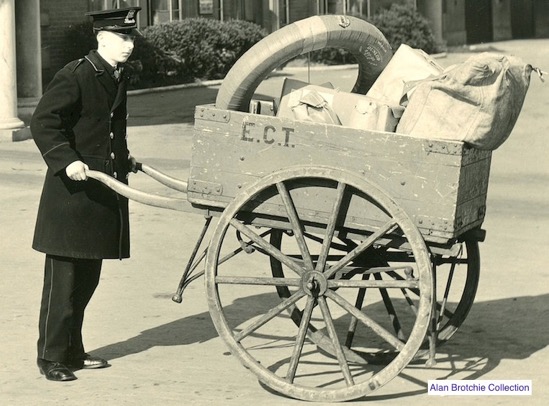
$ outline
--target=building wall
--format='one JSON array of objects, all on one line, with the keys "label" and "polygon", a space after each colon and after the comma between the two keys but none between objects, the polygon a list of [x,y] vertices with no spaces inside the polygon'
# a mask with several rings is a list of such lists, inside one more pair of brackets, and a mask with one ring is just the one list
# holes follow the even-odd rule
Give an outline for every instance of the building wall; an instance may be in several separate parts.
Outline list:
[{"label": "building wall", "polygon": [[[43,83],[48,83],[56,71],[69,61],[64,57],[64,44],[66,31],[71,25],[89,20],[85,15],[88,10],[89,0],[40,0],[41,16]],[[517,24],[521,27],[531,27],[531,37],[549,37],[549,0],[492,0],[492,20],[494,40],[506,40],[517,36]],[[285,0],[223,0],[223,19],[237,18],[257,23],[271,32],[287,23],[286,18]],[[357,14],[357,10],[361,10],[363,17],[367,16],[367,0],[289,0],[290,23],[316,14],[319,7],[321,13],[332,14],[344,12],[344,5],[347,4],[351,14]],[[467,39],[465,12],[465,0],[440,0],[442,4],[442,38],[449,46],[466,44]],[[374,14],[396,2],[403,4],[417,5],[419,12],[429,0],[370,0],[370,12]],[[183,0],[183,18],[199,17],[199,0]],[[146,0],[140,0],[143,11],[139,14],[140,26],[151,24]],[[208,18],[221,18],[221,0],[213,0],[213,13],[201,16]],[[532,23],[524,22],[525,4],[532,8]],[[515,25],[513,30],[512,20]]]},{"label": "building wall", "polygon": [[465,15],[465,0],[443,0],[443,8],[442,24],[443,38],[448,46],[453,46],[465,44],[466,40]]},{"label": "building wall", "polygon": [[87,20],[85,13],[88,12],[88,4],[87,0],[42,0],[40,7],[42,55],[43,78],[45,82],[49,82],[53,76],[53,74],[69,61],[65,60],[63,51],[66,32],[70,25]]},{"label": "building wall", "polygon": [[296,2],[290,2],[289,13],[290,18],[290,22],[294,22],[311,16],[315,14],[316,10],[316,5],[314,0],[303,0]]},{"label": "building wall", "polygon": [[493,29],[493,40],[496,41],[507,40],[512,38],[511,20],[511,6],[510,2],[513,0],[492,0]]},{"label": "building wall", "polygon": [[545,0],[535,0],[534,5],[534,15],[535,33],[535,37],[540,38],[549,38],[549,1]]}]

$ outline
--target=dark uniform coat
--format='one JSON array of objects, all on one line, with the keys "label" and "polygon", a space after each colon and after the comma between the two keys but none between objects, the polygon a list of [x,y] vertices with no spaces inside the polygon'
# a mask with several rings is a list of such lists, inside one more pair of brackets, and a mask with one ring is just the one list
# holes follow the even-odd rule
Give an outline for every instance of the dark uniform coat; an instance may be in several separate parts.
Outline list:
[{"label": "dark uniform coat", "polygon": [[44,253],[74,258],[104,259],[129,257],[129,236],[128,201],[95,180],[79,181],[70,180],[64,170],[73,161],[82,160],[90,169],[106,173],[127,184],[129,168],[126,129],[127,112],[126,103],[126,80],[122,79],[119,84],[113,77],[113,69],[95,51],[91,51],[86,57],[68,64],[58,72],[48,87],[37,107],[31,121],[31,133],[48,167],[39,207],[33,243],[33,248]]}]

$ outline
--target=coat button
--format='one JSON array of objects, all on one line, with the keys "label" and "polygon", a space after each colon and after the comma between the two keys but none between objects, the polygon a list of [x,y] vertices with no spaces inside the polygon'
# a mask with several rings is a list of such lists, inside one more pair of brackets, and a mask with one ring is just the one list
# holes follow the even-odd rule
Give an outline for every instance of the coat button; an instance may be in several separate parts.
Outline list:
[{"label": "coat button", "polygon": [[115,155],[114,152],[110,152],[112,153],[110,155],[111,159],[115,159]]},{"label": "coat button", "polygon": [[114,115],[114,114],[112,111],[110,114],[111,119],[113,117]]},{"label": "coat button", "polygon": [[114,134],[112,131],[110,134],[110,138],[113,139],[114,139]]},{"label": "coat button", "polygon": [[117,178],[117,172],[114,172],[113,175],[114,178]]}]

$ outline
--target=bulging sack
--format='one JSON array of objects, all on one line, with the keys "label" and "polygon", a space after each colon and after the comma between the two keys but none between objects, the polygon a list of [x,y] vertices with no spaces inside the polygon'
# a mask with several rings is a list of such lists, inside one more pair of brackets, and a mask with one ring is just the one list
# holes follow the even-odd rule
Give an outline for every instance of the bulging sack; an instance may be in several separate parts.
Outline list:
[{"label": "bulging sack", "polygon": [[424,138],[433,138],[463,141],[479,149],[490,150],[496,149],[509,137],[521,110],[529,84],[533,67],[515,57],[486,52],[473,56],[463,63],[450,68],[437,77],[420,82],[410,96],[409,101],[397,127],[397,132]]}]

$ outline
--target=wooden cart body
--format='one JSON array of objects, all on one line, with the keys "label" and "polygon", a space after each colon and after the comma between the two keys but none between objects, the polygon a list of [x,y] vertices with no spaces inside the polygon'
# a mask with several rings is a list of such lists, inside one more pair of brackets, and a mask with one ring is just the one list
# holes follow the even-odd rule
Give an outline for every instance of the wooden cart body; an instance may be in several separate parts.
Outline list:
[{"label": "wooden cart body", "polygon": [[[394,133],[371,131],[321,123],[301,122],[273,117],[218,109],[207,104],[196,108],[191,168],[187,194],[188,201],[195,205],[223,208],[248,185],[273,172],[293,165],[329,165],[357,173],[377,185],[396,201],[413,220],[427,242],[445,243],[478,226],[484,221],[491,156],[491,152],[473,149],[460,142],[417,138]],[[327,219],[331,208],[328,202],[323,207],[323,189],[319,188],[318,195],[296,196],[300,218],[311,221]],[[345,227],[356,230],[368,230],[380,222],[375,213],[367,212],[351,201]],[[276,200],[265,206],[259,215],[274,216],[285,213],[285,208]],[[308,206],[314,201],[314,211]]]}]

